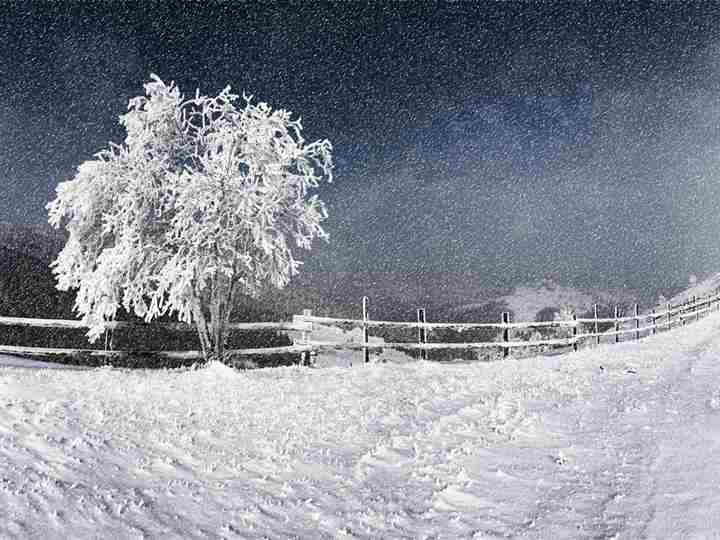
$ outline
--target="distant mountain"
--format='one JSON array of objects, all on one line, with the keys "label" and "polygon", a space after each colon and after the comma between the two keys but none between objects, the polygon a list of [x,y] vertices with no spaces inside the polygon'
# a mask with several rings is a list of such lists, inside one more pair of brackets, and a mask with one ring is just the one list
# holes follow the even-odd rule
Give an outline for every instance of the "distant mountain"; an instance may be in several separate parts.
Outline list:
[{"label": "distant mountain", "polygon": [[501,311],[510,311],[513,321],[524,322],[540,320],[551,320],[563,308],[570,308],[579,315],[585,314],[593,309],[593,304],[598,304],[602,310],[613,304],[629,305],[637,301],[638,295],[626,290],[619,290],[592,288],[579,288],[559,284],[551,280],[541,280],[533,283],[517,285],[511,292],[497,296],[489,302],[485,300],[478,303],[469,303],[452,308],[452,318],[459,320],[466,320],[468,313],[491,314],[493,319],[478,318],[474,320],[497,320]]}]

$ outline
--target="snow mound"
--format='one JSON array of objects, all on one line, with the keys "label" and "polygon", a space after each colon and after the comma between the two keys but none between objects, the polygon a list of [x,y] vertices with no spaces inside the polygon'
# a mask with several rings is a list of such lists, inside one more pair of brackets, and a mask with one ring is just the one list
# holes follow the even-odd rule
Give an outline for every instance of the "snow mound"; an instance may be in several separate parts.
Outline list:
[{"label": "snow mound", "polygon": [[219,377],[224,378],[237,376],[238,372],[234,369],[223,363],[218,361],[211,361],[206,364],[201,370],[203,374],[212,377]]}]

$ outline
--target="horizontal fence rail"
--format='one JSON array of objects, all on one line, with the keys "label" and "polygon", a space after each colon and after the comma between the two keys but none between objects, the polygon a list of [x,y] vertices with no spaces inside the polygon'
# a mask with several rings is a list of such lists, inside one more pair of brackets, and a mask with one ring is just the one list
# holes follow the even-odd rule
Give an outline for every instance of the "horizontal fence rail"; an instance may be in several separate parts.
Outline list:
[{"label": "horizontal fence rail", "polygon": [[460,342],[456,343],[426,342],[422,343],[408,342],[358,343],[343,343],[315,341],[309,341],[308,344],[312,350],[341,350],[345,349],[352,350],[373,349],[375,350],[388,348],[397,349],[422,350],[463,349],[473,349],[496,348],[500,347],[521,348],[530,346],[549,345],[571,345],[579,340],[576,338],[568,338],[566,339],[557,339],[541,340],[533,342],[510,341],[508,342]]},{"label": "horizontal fence rail", "polygon": [[[417,309],[417,321],[394,321],[372,320],[368,314],[369,298],[362,298],[362,319],[338,318],[314,316],[309,309],[285,322],[236,322],[228,324],[228,329],[235,331],[272,330],[291,333],[294,337],[292,345],[276,347],[233,349],[226,351],[229,357],[256,356],[286,354],[301,354],[301,363],[308,364],[317,353],[344,350],[362,350],[364,362],[370,362],[370,351],[393,349],[419,352],[422,359],[427,358],[427,351],[450,350],[481,350],[494,349],[507,356],[515,349],[577,347],[591,343],[600,344],[603,337],[618,342],[623,335],[634,334],[634,339],[686,324],[720,308],[720,294],[716,291],[711,295],[692,299],[685,303],[674,306],[667,304],[663,310],[639,314],[639,306],[635,303],[633,316],[621,315],[616,304],[614,317],[597,318],[598,306],[594,305],[594,317],[577,318],[573,316],[563,320],[527,322],[511,322],[509,313],[503,313],[499,322],[427,322],[425,309]],[[0,345],[0,353],[42,357],[83,355],[118,359],[145,356],[173,360],[203,360],[203,351],[141,351],[55,348]],[[37,319],[0,316],[0,326],[11,326],[68,329],[85,329],[89,327],[81,321],[56,319]],[[449,342],[430,342],[431,330],[452,329],[461,334],[465,331],[477,329],[498,330],[496,339],[485,341]],[[362,329],[361,342],[332,342],[313,339],[313,331],[324,326]],[[370,342],[369,328],[384,329],[410,329],[417,331],[417,340],[413,342]],[[106,324],[106,330],[134,328],[159,328],[181,332],[195,332],[195,326],[182,323],[144,323],[113,321]],[[514,333],[528,329],[545,329],[556,334],[533,339],[518,339]],[[603,331],[598,328],[601,324],[611,326]]]},{"label": "horizontal fence rail", "polygon": [[294,317],[294,321],[299,324],[308,322],[331,325],[336,325],[340,326],[344,325],[357,326],[365,325],[369,327],[380,328],[386,327],[393,328],[445,328],[456,329],[460,331],[468,329],[481,328],[518,328],[541,327],[570,327],[578,325],[575,321],[557,321],[502,323],[490,323],[486,322],[468,323],[444,323],[440,322],[434,323],[421,323],[401,321],[385,321],[348,319],[299,315]]},{"label": "horizontal fence rail", "polygon": [[[52,328],[75,329],[86,329],[90,327],[81,321],[75,320],[25,318],[0,316],[0,325]],[[306,324],[290,322],[234,322],[227,325],[228,330],[246,331],[257,330],[270,330],[301,331],[308,328]],[[108,330],[136,328],[160,328],[183,332],[197,332],[196,326],[183,323],[136,323],[121,321],[113,321],[105,324],[104,328]]]}]

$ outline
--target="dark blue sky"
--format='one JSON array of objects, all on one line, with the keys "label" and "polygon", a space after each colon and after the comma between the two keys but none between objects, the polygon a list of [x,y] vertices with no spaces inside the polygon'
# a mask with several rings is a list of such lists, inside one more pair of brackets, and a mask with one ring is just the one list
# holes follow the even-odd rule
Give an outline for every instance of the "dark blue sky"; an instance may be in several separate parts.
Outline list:
[{"label": "dark blue sky", "polygon": [[475,3],[298,3],[275,5],[248,3],[55,3],[4,2],[0,7],[0,171],[4,181],[0,199],[0,221],[35,224],[45,220],[44,208],[58,182],[71,178],[77,166],[109,142],[124,139],[116,120],[151,72],[178,83],[185,92],[215,93],[227,85],[302,116],[308,139],[329,138],[335,146],[336,182],[321,191],[329,207],[331,241],[305,256],[308,271],[353,272],[360,270],[398,273],[419,283],[468,272],[494,286],[548,277],[567,283],[660,290],[683,283],[689,274],[720,270],[719,160],[720,136],[720,3],[668,3]]}]

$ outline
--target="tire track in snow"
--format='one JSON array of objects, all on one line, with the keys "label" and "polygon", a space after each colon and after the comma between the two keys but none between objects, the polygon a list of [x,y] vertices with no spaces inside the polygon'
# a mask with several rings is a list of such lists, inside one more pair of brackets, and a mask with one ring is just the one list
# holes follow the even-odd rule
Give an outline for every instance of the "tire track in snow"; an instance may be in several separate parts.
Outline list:
[{"label": "tire track in snow", "polygon": [[720,482],[720,389],[720,344],[717,338],[711,338],[708,342],[692,350],[689,355],[689,362],[678,367],[674,380],[676,384],[668,398],[673,407],[667,411],[671,415],[669,420],[658,419],[658,455],[647,473],[657,477],[657,486],[648,503],[657,510],[646,526],[646,538],[720,538],[720,496],[716,490]]},{"label": "tire track in snow", "polygon": [[[603,372],[594,376],[593,395],[588,397],[587,403],[596,405],[591,408],[577,404],[565,410],[566,415],[574,419],[559,436],[558,442],[573,454],[563,463],[559,463],[552,482],[539,501],[535,512],[525,526],[514,530],[513,535],[530,537],[618,539],[666,538],[648,533],[650,525],[665,510],[655,503],[661,487],[655,473],[661,461],[661,449],[664,440],[672,439],[680,424],[690,418],[695,407],[692,397],[688,397],[688,382],[695,366],[708,351],[718,349],[718,337],[711,335],[700,340],[690,352],[681,351],[649,361],[636,353],[632,344],[623,351],[607,351]],[[720,381],[720,372],[714,371],[712,381]],[[666,420],[667,414],[675,415],[670,422]],[[552,477],[546,469],[543,475]]]}]

